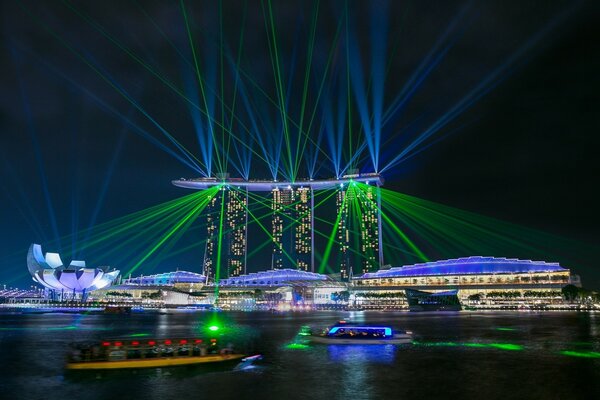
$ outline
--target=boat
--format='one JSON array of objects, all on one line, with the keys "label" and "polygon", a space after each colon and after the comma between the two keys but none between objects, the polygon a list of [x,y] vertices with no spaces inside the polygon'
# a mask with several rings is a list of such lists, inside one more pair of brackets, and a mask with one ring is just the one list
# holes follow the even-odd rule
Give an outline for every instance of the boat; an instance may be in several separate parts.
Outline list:
[{"label": "boat", "polygon": [[366,325],[349,323],[341,321],[319,333],[313,333],[309,327],[304,327],[300,333],[308,342],[326,344],[359,344],[363,345],[370,344],[407,344],[413,341],[412,331],[393,330],[390,326],[376,325]]},{"label": "boat", "polygon": [[120,340],[108,340],[97,343],[81,343],[74,345],[72,350],[68,357],[66,370],[107,370],[152,368],[217,364],[232,362],[237,363],[241,362],[247,365],[261,358],[260,356],[248,356],[234,351],[231,344],[221,348],[217,340],[213,338],[207,341],[197,338],[180,338],[176,339]]},{"label": "boat", "polygon": [[109,305],[108,305],[103,310],[104,314],[130,314],[132,310],[132,307],[130,306]]}]

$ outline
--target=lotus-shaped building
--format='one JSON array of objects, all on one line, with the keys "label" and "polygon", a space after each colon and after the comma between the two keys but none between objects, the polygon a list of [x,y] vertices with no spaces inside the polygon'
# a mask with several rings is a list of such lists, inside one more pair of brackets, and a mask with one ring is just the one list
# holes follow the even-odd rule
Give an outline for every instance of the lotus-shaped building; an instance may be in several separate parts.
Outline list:
[{"label": "lotus-shaped building", "polygon": [[41,246],[38,244],[32,244],[29,249],[27,257],[27,263],[29,271],[34,281],[41,284],[47,288],[52,290],[86,294],[90,291],[107,287],[117,278],[120,272],[119,270],[114,270],[109,272],[109,267],[87,268],[85,261],[72,260],[68,266],[64,265],[58,253],[47,253],[43,255]]}]

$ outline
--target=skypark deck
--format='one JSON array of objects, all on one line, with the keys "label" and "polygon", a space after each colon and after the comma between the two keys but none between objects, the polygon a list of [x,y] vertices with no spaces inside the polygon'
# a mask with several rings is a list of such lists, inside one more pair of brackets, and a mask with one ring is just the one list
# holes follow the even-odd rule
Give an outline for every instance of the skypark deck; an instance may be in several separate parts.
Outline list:
[{"label": "skypark deck", "polygon": [[340,178],[335,178],[320,180],[300,180],[292,182],[288,181],[258,180],[245,180],[238,178],[231,178],[223,179],[213,178],[181,179],[172,181],[172,184],[178,187],[197,190],[202,190],[221,185],[228,185],[246,189],[255,192],[265,192],[270,191],[276,188],[281,189],[290,189],[307,188],[315,190],[330,189],[343,185],[345,186],[353,182],[360,182],[379,186],[383,185],[383,178],[377,173],[346,175]]}]

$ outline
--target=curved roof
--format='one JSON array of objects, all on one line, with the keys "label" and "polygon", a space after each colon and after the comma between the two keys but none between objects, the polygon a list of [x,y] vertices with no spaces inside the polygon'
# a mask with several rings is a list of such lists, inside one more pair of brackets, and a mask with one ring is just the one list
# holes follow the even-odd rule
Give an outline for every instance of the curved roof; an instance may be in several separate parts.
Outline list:
[{"label": "curved roof", "polygon": [[128,284],[151,285],[161,285],[177,283],[204,283],[206,279],[205,275],[187,271],[178,271],[169,272],[126,279],[123,283]]},{"label": "curved roof", "polygon": [[234,186],[240,188],[245,188],[250,191],[270,191],[274,189],[308,188],[316,190],[333,188],[337,186],[347,184],[354,181],[355,182],[371,183],[381,185],[383,181],[382,177],[376,173],[367,173],[365,174],[347,175],[340,178],[335,178],[319,180],[278,181],[270,180],[245,180],[233,178],[224,179],[210,178],[185,179],[173,180],[172,184],[179,187],[197,190],[202,190],[221,185],[230,186]]},{"label": "curved roof", "polygon": [[242,275],[220,280],[219,285],[269,285],[280,284],[288,282],[311,281],[324,281],[328,279],[326,275],[299,270],[289,269],[277,269]]},{"label": "curved roof", "polygon": [[394,277],[449,275],[490,274],[515,273],[550,272],[553,271],[568,271],[557,263],[549,263],[542,261],[538,261],[476,256],[471,257],[416,264],[402,267],[395,267],[388,269],[362,275],[357,279],[368,279]]}]

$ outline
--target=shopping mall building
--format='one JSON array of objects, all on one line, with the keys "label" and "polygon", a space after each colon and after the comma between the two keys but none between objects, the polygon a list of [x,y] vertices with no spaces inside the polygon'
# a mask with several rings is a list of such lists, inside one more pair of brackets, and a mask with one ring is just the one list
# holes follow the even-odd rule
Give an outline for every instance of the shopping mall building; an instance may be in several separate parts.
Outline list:
[{"label": "shopping mall building", "polygon": [[356,277],[353,281],[354,302],[359,305],[374,304],[396,306],[404,303],[403,296],[404,289],[412,289],[434,293],[456,289],[460,301],[475,300],[486,300],[500,303],[507,300],[529,302],[535,299],[544,299],[548,301],[558,301],[562,299],[561,289],[568,284],[581,285],[578,275],[571,275],[570,270],[562,267],[557,263],[515,259],[475,256],[471,257],[430,262],[407,266],[384,269]]},{"label": "shopping mall building", "polygon": [[129,292],[132,299],[150,299],[155,291],[162,291],[165,303],[174,301],[193,304],[199,301],[205,304],[209,303],[224,309],[273,309],[342,308],[346,307],[369,308],[407,308],[406,289],[431,293],[454,292],[463,305],[479,301],[488,304],[522,303],[527,304],[543,302],[549,304],[562,302],[561,288],[569,284],[580,286],[579,278],[558,264],[539,261],[474,256],[465,258],[438,261],[399,267],[385,268],[353,278],[351,282],[342,282],[327,275],[292,269],[276,269],[242,275],[220,280],[218,287],[218,297],[214,282],[207,281],[204,275],[181,271],[127,279],[120,285],[105,290],[103,294]]}]

